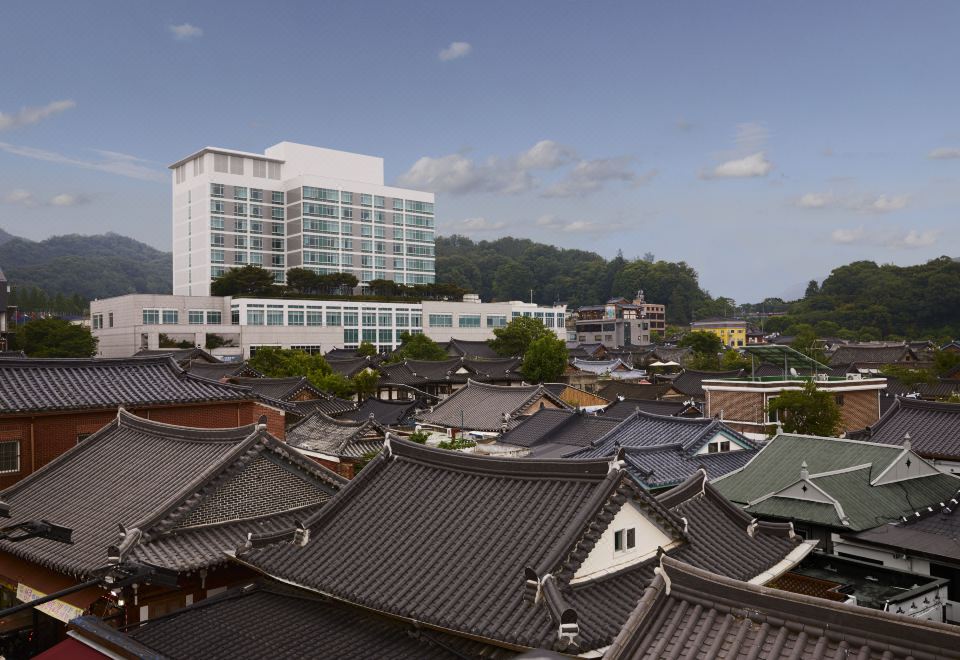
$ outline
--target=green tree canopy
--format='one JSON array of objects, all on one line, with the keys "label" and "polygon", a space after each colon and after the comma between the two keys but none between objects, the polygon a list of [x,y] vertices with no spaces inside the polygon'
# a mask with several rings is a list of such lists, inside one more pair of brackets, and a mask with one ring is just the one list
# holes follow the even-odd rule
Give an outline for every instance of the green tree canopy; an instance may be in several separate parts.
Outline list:
[{"label": "green tree canopy", "polygon": [[264,347],[258,349],[249,362],[252,367],[268,377],[305,377],[317,388],[340,397],[348,397],[355,391],[352,383],[340,374],[334,372],[323,356],[295,350]]},{"label": "green tree canopy", "polygon": [[372,369],[368,368],[361,371],[354,376],[352,380],[352,384],[357,396],[358,401],[362,401],[367,398],[376,394],[380,376],[380,373]]},{"label": "green tree canopy", "polygon": [[398,362],[408,359],[438,361],[449,359],[450,355],[437,343],[422,333],[414,334],[404,332],[400,335],[401,345],[390,358],[390,362]]},{"label": "green tree canopy", "polygon": [[734,349],[725,350],[720,359],[720,368],[725,371],[729,371],[745,369],[751,369],[751,359]]},{"label": "green tree canopy", "polygon": [[372,357],[376,356],[378,352],[375,345],[367,340],[361,342],[356,350],[357,355],[363,357]]},{"label": "green tree canopy", "polygon": [[536,383],[558,382],[567,367],[568,355],[565,343],[551,333],[531,342],[524,355],[522,370],[525,380]]},{"label": "green tree canopy", "polygon": [[273,275],[266,269],[253,265],[248,265],[241,268],[231,268],[211,283],[211,294],[215,296],[256,295],[271,291],[274,285]]},{"label": "green tree canopy", "polygon": [[504,327],[494,329],[495,338],[489,342],[491,347],[500,355],[504,357],[519,357],[524,355],[531,344],[536,340],[546,336],[555,336],[551,330],[547,329],[542,321],[531,317],[518,317],[513,319]]},{"label": "green tree canopy", "polygon": [[841,413],[832,393],[824,390],[818,390],[812,381],[808,381],[802,390],[784,391],[769,403],[768,412],[775,412],[782,424],[784,432],[829,437],[834,436],[840,427]]},{"label": "green tree canopy", "polygon": [[15,335],[15,347],[24,351],[29,357],[50,358],[78,358],[91,357],[96,354],[98,341],[87,328],[59,318],[50,317],[30,321],[18,329]]},{"label": "green tree canopy", "polygon": [[307,294],[312,294],[318,290],[320,283],[318,275],[311,270],[306,268],[293,268],[287,271],[286,278],[287,286],[292,290],[298,293]]}]

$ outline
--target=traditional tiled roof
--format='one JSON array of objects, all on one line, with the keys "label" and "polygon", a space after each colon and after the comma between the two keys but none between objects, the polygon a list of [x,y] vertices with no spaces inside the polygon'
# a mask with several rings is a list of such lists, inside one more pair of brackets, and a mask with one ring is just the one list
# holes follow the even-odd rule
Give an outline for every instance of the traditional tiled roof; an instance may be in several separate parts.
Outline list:
[{"label": "traditional tiled roof", "polygon": [[692,353],[692,349],[684,347],[673,347],[662,346],[654,348],[650,356],[651,358],[665,362],[673,361],[682,364]]},{"label": "traditional tiled roof", "polygon": [[25,359],[26,355],[24,351],[20,350],[4,350],[0,352],[0,358],[7,359]]},{"label": "traditional tiled roof", "polygon": [[857,363],[878,364],[894,364],[917,359],[916,355],[909,346],[901,345],[890,346],[884,345],[864,345],[845,345],[838,347],[830,357],[829,364],[835,366]]},{"label": "traditional tiled roof", "polygon": [[905,435],[909,433],[912,449],[921,456],[937,459],[960,459],[960,404],[919,400],[915,399],[897,398],[892,405],[877,422],[857,437],[876,443],[894,445],[902,445]]},{"label": "traditional tiled roof", "polygon": [[[530,448],[532,456],[561,455],[586,446],[603,436],[620,423],[620,420],[591,415],[578,411],[550,408],[543,408],[525,419],[501,437],[500,443]],[[550,454],[538,451],[541,447]],[[555,454],[558,449],[561,453]]]},{"label": "traditional tiled roof", "polygon": [[898,396],[906,396],[915,394],[925,400],[938,399],[946,399],[960,392],[960,379],[939,378],[929,383],[919,383],[908,386],[897,378],[884,374],[887,384],[883,394]]},{"label": "traditional tiled roof", "polygon": [[325,398],[329,395],[314,387],[306,377],[298,376],[279,378],[269,378],[263,377],[259,378],[237,377],[230,378],[231,383],[248,387],[260,396],[269,399],[288,402],[294,401],[296,396],[305,392],[314,398]]},{"label": "traditional tiled roof", "polygon": [[335,419],[320,412],[315,412],[287,428],[286,441],[290,446],[306,452],[351,459],[359,458],[368,453],[378,451],[382,448],[386,432],[385,428],[373,419],[358,421]]},{"label": "traditional tiled roof", "polygon": [[608,374],[616,370],[627,371],[633,371],[632,366],[617,358],[606,360],[584,360],[576,357],[571,360],[571,366],[576,370],[599,375],[604,374]]},{"label": "traditional tiled roof", "polygon": [[224,660],[239,658],[307,658],[319,654],[324,657],[356,660],[413,658],[452,660],[465,657],[459,652],[465,641],[437,632],[420,632],[412,625],[398,622],[297,589],[270,580],[235,588],[121,633],[93,616],[83,617],[70,623],[78,639],[108,644],[125,652],[124,657]]},{"label": "traditional tiled roof", "polygon": [[219,363],[221,361],[211,354],[204,350],[199,348],[189,348],[185,349],[143,349],[134,354],[134,357],[147,357],[170,356],[180,365],[185,366],[192,361],[198,360],[213,364]]},{"label": "traditional tiled roof", "polygon": [[616,399],[620,396],[631,399],[658,400],[670,389],[670,383],[650,384],[643,384],[620,382],[610,382],[599,389],[599,395],[611,401]]},{"label": "traditional tiled roof", "polygon": [[894,520],[918,508],[950,499],[956,491],[960,482],[956,477],[941,473],[913,452],[902,447],[830,438],[782,434],[772,440],[743,468],[717,480],[716,485],[723,494],[756,516],[793,519],[841,529],[864,530]]},{"label": "traditional tiled roof", "polygon": [[486,382],[520,382],[524,379],[521,373],[522,358],[497,358],[487,359],[465,358],[462,363],[464,368],[470,372],[470,379]]},{"label": "traditional tiled roof", "polygon": [[960,516],[955,512],[960,506],[960,491],[950,499],[903,516],[899,521],[883,525],[854,534],[845,534],[844,537],[858,542],[882,546],[901,554],[908,554],[951,563],[960,563],[960,545],[957,541],[960,536]]},{"label": "traditional tiled roof", "polygon": [[[72,546],[38,538],[16,543],[0,541],[2,551],[62,573],[80,577],[108,564],[108,547],[119,546],[121,553],[146,557],[175,570],[189,570],[225,561],[224,552],[249,533],[291,520],[288,516],[274,522],[268,519],[297,511],[295,516],[303,519],[341,487],[345,480],[308,460],[255,425],[231,429],[193,429],[144,420],[121,410],[113,422],[2,493],[0,497],[10,508],[12,524],[41,518],[74,530]],[[118,535],[118,524],[127,530]]]},{"label": "traditional tiled roof", "polygon": [[741,371],[706,372],[686,369],[672,380],[670,389],[684,396],[688,396],[700,401],[705,400],[705,393],[702,386],[703,380],[711,380],[735,377],[740,375]]},{"label": "traditional tiled roof", "polygon": [[469,380],[465,386],[438,404],[431,410],[418,414],[417,419],[424,423],[453,428],[459,428],[478,431],[500,431],[505,422],[509,429],[518,423],[518,417],[533,413],[538,403],[543,400],[547,400],[557,407],[565,409],[569,407],[542,385],[518,386],[508,386],[492,385]]},{"label": "traditional tiled roof", "polygon": [[0,359],[0,411],[4,414],[63,410],[116,408],[122,405],[129,407],[183,403],[193,403],[252,399],[256,396],[247,388],[210,381],[184,372],[168,355],[154,357],[126,358],[52,359]]},{"label": "traditional tiled roof", "polygon": [[[614,457],[622,448],[628,473],[644,488],[664,488],[681,482],[703,468],[711,479],[742,467],[756,454],[757,449],[754,443],[719,420],[706,418],[686,418],[657,415],[638,410],[601,438],[593,442],[591,446],[566,455],[579,458]],[[739,449],[711,454],[702,452],[710,441],[719,437],[726,440]]]},{"label": "traditional tiled roof", "polygon": [[573,358],[596,359],[596,356],[606,354],[606,348],[603,344],[597,343],[580,343],[568,348],[568,353],[569,357]]},{"label": "traditional tiled roof", "polygon": [[637,409],[653,414],[667,416],[677,416],[691,410],[692,406],[679,400],[645,400],[639,399],[617,398],[599,414],[610,419],[625,419],[634,413]]},{"label": "traditional tiled roof", "polygon": [[565,383],[544,383],[544,386],[556,396],[568,404],[575,407],[605,406],[611,401],[598,395]]},{"label": "traditional tiled roof", "polygon": [[410,419],[421,404],[416,400],[384,400],[372,397],[367,399],[356,409],[343,414],[339,419],[348,419],[358,421],[363,421],[369,419],[371,415],[380,424],[384,426],[395,426],[402,425]]},{"label": "traditional tiled roof", "polygon": [[352,359],[358,357],[357,350],[358,349],[335,348],[324,354],[324,356],[327,360],[334,359]]},{"label": "traditional tiled roof", "polygon": [[351,378],[365,369],[375,367],[375,365],[368,357],[354,357],[352,358],[327,358],[328,363],[335,373],[337,373],[347,378]]},{"label": "traditional tiled roof", "polygon": [[420,625],[516,648],[554,647],[574,652],[602,648],[611,642],[652,576],[656,553],[609,575],[585,580],[572,580],[622,506],[632,507],[670,540],[667,552],[741,579],[751,579],[776,567],[797,548],[788,524],[750,528],[749,519],[721,499],[700,476],[667,504],[635,487],[620,466],[602,461],[511,459],[470,456],[394,439],[341,493],[306,524],[310,540],[303,546],[276,538],[258,539],[238,551],[239,560],[279,579]]},{"label": "traditional tiled roof", "polygon": [[354,402],[337,397],[325,393],[324,396],[320,398],[298,401],[288,402],[286,408],[289,411],[300,417],[305,417],[310,414],[317,411],[333,416],[337,416],[348,413],[355,410],[356,406]]},{"label": "traditional tiled roof", "polygon": [[258,378],[264,375],[254,369],[245,361],[211,363],[201,360],[191,360],[184,368],[189,373],[206,379],[219,381],[223,379],[237,376]]},{"label": "traditional tiled roof", "polygon": [[487,341],[474,341],[451,338],[446,346],[446,350],[449,355],[459,357],[474,358],[495,359],[501,357],[498,353],[492,349]]},{"label": "traditional tiled roof", "polygon": [[840,603],[751,584],[724,577],[664,556],[659,572],[646,589],[617,638],[604,656],[607,660],[631,660],[671,658],[749,658],[759,660],[785,660],[795,658],[921,660],[955,657],[960,646],[960,629],[954,626]]}]

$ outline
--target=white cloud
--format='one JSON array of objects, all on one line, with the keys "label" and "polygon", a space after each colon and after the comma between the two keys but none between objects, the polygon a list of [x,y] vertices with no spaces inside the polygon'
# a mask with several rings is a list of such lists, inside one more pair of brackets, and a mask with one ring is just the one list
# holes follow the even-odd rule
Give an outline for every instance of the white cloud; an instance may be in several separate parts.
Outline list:
[{"label": "white cloud", "polygon": [[526,172],[497,158],[492,158],[483,163],[478,163],[460,154],[451,155],[435,158],[425,156],[416,161],[410,169],[398,178],[398,184],[402,186],[428,190],[435,192],[448,192],[458,194],[465,194],[478,192],[517,193],[528,190],[534,186],[533,178]]},{"label": "white cloud", "polygon": [[199,27],[193,25],[189,23],[184,23],[179,25],[170,25],[169,28],[174,38],[178,40],[186,40],[194,38],[200,38],[203,34],[203,30]]},{"label": "white cloud", "polygon": [[883,231],[867,231],[862,226],[852,229],[835,229],[831,234],[831,240],[835,243],[845,245],[857,245],[873,247],[881,247],[895,249],[912,249],[928,247],[936,243],[940,234],[940,230],[910,230],[905,233],[901,230]]},{"label": "white cloud", "polygon": [[466,42],[457,41],[451,43],[449,46],[439,51],[438,56],[441,61],[449,61],[461,58],[467,56],[472,50],[472,45]]},{"label": "white cloud", "polygon": [[473,217],[464,219],[458,222],[453,223],[452,229],[453,233],[478,233],[496,231],[506,227],[508,223],[501,221],[491,221],[483,217]]},{"label": "white cloud", "polygon": [[931,150],[928,154],[927,157],[931,159],[956,159],[960,158],[960,148],[952,147],[942,147]]},{"label": "white cloud", "polygon": [[98,160],[90,160],[71,157],[55,152],[30,147],[26,147],[0,142],[0,151],[33,159],[111,173],[131,178],[148,181],[167,181],[167,175],[149,165],[147,161],[131,155],[107,151],[96,151],[102,158]]},{"label": "white cloud", "polygon": [[650,181],[658,174],[657,170],[651,170],[642,174],[636,173],[631,167],[632,159],[628,157],[612,158],[580,161],[567,175],[564,179],[549,188],[543,193],[543,197],[568,197],[589,194],[600,190],[606,182],[617,181],[631,183],[637,186]]},{"label": "white cloud", "polygon": [[9,204],[28,206],[34,206],[38,204],[32,193],[23,189],[14,189],[7,193],[3,197],[3,202]]},{"label": "white cloud", "polygon": [[764,152],[758,152],[742,158],[726,161],[716,166],[713,170],[701,174],[701,178],[746,178],[766,176],[773,168],[773,164],[767,159]]},{"label": "white cloud", "polygon": [[612,229],[617,229],[622,227],[624,223],[616,222],[605,222],[578,220],[570,220],[562,219],[552,214],[544,214],[536,220],[535,225],[539,228],[567,233],[578,233],[594,231],[608,231]]},{"label": "white cloud", "polygon": [[904,209],[909,205],[910,195],[889,195],[885,194],[861,196],[838,196],[830,192],[819,193],[812,192],[803,195],[797,200],[796,205],[801,208],[812,209],[839,208],[862,213],[873,213],[880,214]]},{"label": "white cloud", "polygon": [[868,198],[860,200],[854,207],[858,210],[869,212],[882,213],[903,209],[909,204],[909,195],[902,195],[890,196],[882,194],[874,198]]},{"label": "white cloud", "polygon": [[32,192],[24,189],[13,189],[1,198],[4,203],[28,207],[45,206],[51,206],[68,207],[81,205],[90,201],[89,196],[78,194],[62,193],[54,196],[48,201],[39,200]]},{"label": "white cloud", "polygon": [[570,163],[577,158],[576,151],[570,147],[561,144],[552,140],[541,140],[528,150],[517,157],[517,165],[522,169],[554,169]]},{"label": "white cloud", "polygon": [[73,108],[77,105],[73,100],[58,100],[41,107],[24,107],[19,112],[12,114],[5,114],[0,111],[0,131],[9,130],[35,124],[47,118]]},{"label": "white cloud", "polygon": [[63,193],[53,197],[50,201],[49,204],[53,206],[66,207],[70,207],[82,205],[90,201],[88,197],[84,195]]},{"label": "white cloud", "polygon": [[797,206],[803,208],[816,209],[828,207],[834,205],[835,199],[831,193],[808,193],[797,199]]}]

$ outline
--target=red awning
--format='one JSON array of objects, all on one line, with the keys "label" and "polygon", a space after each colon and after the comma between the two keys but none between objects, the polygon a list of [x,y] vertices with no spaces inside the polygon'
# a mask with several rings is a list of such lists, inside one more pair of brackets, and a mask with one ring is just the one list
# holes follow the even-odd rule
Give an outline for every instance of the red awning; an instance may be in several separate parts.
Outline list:
[{"label": "red awning", "polygon": [[83,643],[72,638],[67,639],[36,656],[34,660],[102,660],[109,657],[99,652]]}]

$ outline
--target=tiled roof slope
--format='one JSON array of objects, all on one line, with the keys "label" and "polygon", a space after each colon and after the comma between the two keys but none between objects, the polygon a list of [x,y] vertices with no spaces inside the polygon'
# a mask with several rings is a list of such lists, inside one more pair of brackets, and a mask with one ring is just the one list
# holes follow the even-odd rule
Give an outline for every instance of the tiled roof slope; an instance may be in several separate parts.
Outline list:
[{"label": "tiled roof slope", "polygon": [[286,443],[300,450],[345,458],[358,458],[369,452],[381,450],[387,430],[374,420],[355,421],[332,418],[320,412],[315,412],[289,427],[286,433]]},{"label": "tiled roof slope", "polygon": [[520,371],[522,364],[522,358],[493,358],[489,359],[463,358],[463,366],[471,373],[470,378],[474,380],[498,382],[502,381],[519,382],[524,379]]},{"label": "tiled roof slope", "polygon": [[653,489],[667,488],[683,481],[699,470],[704,470],[710,479],[715,479],[741,468],[752,459],[757,451],[751,450],[744,450],[702,454],[693,454],[683,449],[682,445],[668,445],[655,447],[625,448],[624,457],[628,473],[644,488]]},{"label": "tiled roof slope", "polygon": [[347,378],[351,378],[361,371],[375,366],[369,358],[365,357],[356,357],[352,358],[328,358],[327,361],[333,371]]},{"label": "tiled roof slope", "polygon": [[272,582],[264,582],[243,586],[204,600],[123,633],[116,631],[94,617],[84,617],[71,624],[81,639],[106,640],[135,657],[147,656],[143,651],[174,660],[232,660],[236,658],[300,658],[319,657],[364,660],[378,659],[391,660],[413,658],[453,660],[464,656],[449,648],[450,637],[440,633],[420,634],[411,626]]},{"label": "tiled roof slope", "polygon": [[689,396],[699,401],[705,400],[705,393],[702,386],[703,380],[709,380],[729,378],[739,376],[741,371],[708,372],[689,370],[685,370],[675,377],[671,384],[671,389],[685,396]]},{"label": "tiled roof slope", "polygon": [[231,383],[249,388],[257,394],[265,398],[277,401],[291,401],[294,396],[304,391],[310,392],[310,396],[323,397],[328,395],[315,388],[304,376],[293,376],[295,377],[273,378],[261,377],[257,378],[239,377],[230,378]]},{"label": "tiled roof slope", "polygon": [[[302,548],[290,542],[240,549],[239,558],[272,576],[393,616],[499,644],[526,647],[548,647],[556,644],[560,613],[572,609],[582,637],[572,645],[581,651],[605,646],[613,639],[652,574],[652,559],[598,579],[570,584],[572,577],[617,511],[629,502],[678,545],[668,551],[747,580],[773,567],[797,546],[788,536],[790,525],[765,525],[751,537],[747,517],[723,502],[726,512],[718,516],[718,495],[699,479],[667,505],[635,487],[621,468],[602,461],[511,459],[469,456],[394,439],[345,489],[306,525],[310,539]],[[691,522],[686,532],[679,514],[667,509],[681,506]],[[530,587],[540,582],[543,596],[533,603]]]},{"label": "tiled roof slope", "polygon": [[425,423],[454,428],[460,428],[479,431],[499,431],[504,423],[510,428],[517,424],[517,417],[535,412],[531,408],[542,399],[547,399],[560,409],[570,408],[542,385],[520,386],[508,386],[492,385],[469,380],[465,386],[438,404],[431,410],[418,415],[416,419]]},{"label": "tiled roof slope", "polygon": [[396,426],[402,424],[414,414],[419,404],[417,400],[384,400],[371,397],[366,399],[357,409],[343,414],[340,418],[358,421],[365,421],[372,415],[377,422],[384,426]]},{"label": "tiled roof slope", "polygon": [[40,359],[0,359],[0,414],[81,409],[95,409],[170,404],[253,399],[254,395],[249,389],[211,381],[185,373],[169,356],[140,358]]},{"label": "tiled roof slope", "polygon": [[[115,420],[89,438],[0,494],[11,511],[10,525],[40,518],[73,529],[73,545],[63,545],[40,537],[17,543],[0,541],[1,550],[56,571],[80,577],[108,564],[108,547],[116,545],[132,553],[156,540],[173,545],[164,551],[170,567],[181,571],[224,561],[224,551],[268,522],[263,519],[301,508],[300,518],[310,515],[309,507],[325,501],[345,483],[342,478],[304,458],[255,425],[231,429],[193,429],[144,420],[121,410]],[[222,525],[250,519],[251,525],[235,524],[230,540],[216,541]],[[126,539],[118,534],[118,524],[129,530]]]},{"label": "tiled roof slope", "polygon": [[254,369],[245,362],[229,362],[211,363],[201,360],[192,360],[184,367],[190,374],[211,380],[219,380],[235,376],[240,376],[258,378],[264,375]]},{"label": "tiled roof slope", "polygon": [[[808,521],[816,524],[858,531],[884,524],[922,507],[950,499],[960,483],[956,477],[938,472],[913,453],[906,455],[902,447],[830,438],[782,434],[773,439],[742,469],[720,478],[715,483],[722,493],[754,515]],[[872,485],[890,465],[900,461],[902,456],[909,459],[916,470],[923,468],[927,476],[914,476],[889,483]],[[808,496],[778,494],[794,487],[804,487]]]},{"label": "tiled roof slope", "polygon": [[301,417],[305,417],[314,412],[320,412],[332,416],[338,416],[357,409],[354,402],[339,398],[325,393],[321,398],[288,402],[286,407],[288,410]]},{"label": "tiled roof slope", "polygon": [[860,437],[871,442],[883,444],[902,445],[905,435],[909,432],[912,449],[922,456],[930,458],[949,459],[960,459],[960,404],[901,398],[897,398],[884,415],[872,427],[868,427]]},{"label": "tiled roof slope", "polygon": [[186,366],[189,362],[197,360],[213,364],[220,363],[220,360],[203,349],[197,348],[188,348],[184,349],[143,349],[134,354],[134,357],[148,357],[171,356],[177,362],[182,365]]},{"label": "tiled roof slope", "polygon": [[785,660],[797,658],[887,660],[928,660],[957,657],[960,646],[960,628],[947,624],[937,623],[861,607],[853,607],[817,598],[749,584],[705,571],[664,556],[660,571],[648,586],[617,638],[603,657],[607,660],[658,660],[664,658],[749,658],[753,660]]},{"label": "tiled roof slope", "polygon": [[452,356],[471,358],[484,358],[489,359],[500,358],[499,354],[491,348],[488,342],[484,341],[475,341],[453,338],[447,343],[446,350]]},{"label": "tiled roof slope", "polygon": [[612,419],[625,419],[629,417],[638,409],[648,413],[667,416],[674,416],[690,409],[690,405],[678,400],[649,400],[624,398],[615,400],[600,413],[605,417]]},{"label": "tiled roof slope", "polygon": [[858,345],[844,345],[837,348],[830,357],[829,364],[835,366],[857,363],[892,364],[905,361],[909,358],[916,360],[916,356],[908,346],[880,346]]},{"label": "tiled roof slope", "polygon": [[501,437],[500,442],[533,449],[542,444],[558,444],[566,446],[570,452],[577,447],[584,447],[603,436],[618,424],[620,420],[586,414],[579,411],[549,408],[545,408],[535,412]]},{"label": "tiled roof slope", "polygon": [[631,399],[656,400],[661,398],[670,388],[670,383],[652,384],[645,384],[622,382],[610,382],[603,386],[599,391],[599,395],[609,400],[613,400],[620,396]]},{"label": "tiled roof slope", "polygon": [[955,510],[960,507],[960,491],[954,497],[941,503],[904,516],[900,521],[883,525],[854,534],[848,534],[843,537],[863,543],[880,545],[901,554],[916,555],[950,563],[960,563],[960,545],[957,541],[960,536],[960,517]]}]

